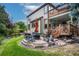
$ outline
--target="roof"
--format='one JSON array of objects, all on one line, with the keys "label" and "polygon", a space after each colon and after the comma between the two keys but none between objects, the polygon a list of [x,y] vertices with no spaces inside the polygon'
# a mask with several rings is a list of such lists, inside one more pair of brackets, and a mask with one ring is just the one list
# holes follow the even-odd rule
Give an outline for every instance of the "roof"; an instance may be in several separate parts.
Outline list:
[{"label": "roof", "polygon": [[30,16],[42,8],[47,5],[49,5],[53,7],[55,9],[57,8],[51,3],[46,3],[44,4],[34,11],[27,16],[28,18]]}]

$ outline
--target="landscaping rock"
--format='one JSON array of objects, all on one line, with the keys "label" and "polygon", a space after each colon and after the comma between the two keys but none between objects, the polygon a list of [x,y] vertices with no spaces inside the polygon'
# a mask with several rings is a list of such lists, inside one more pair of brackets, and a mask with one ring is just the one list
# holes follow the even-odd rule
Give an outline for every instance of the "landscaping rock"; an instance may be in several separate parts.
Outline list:
[{"label": "landscaping rock", "polygon": [[67,43],[62,40],[54,39],[55,45],[61,46],[66,45],[66,44]]}]

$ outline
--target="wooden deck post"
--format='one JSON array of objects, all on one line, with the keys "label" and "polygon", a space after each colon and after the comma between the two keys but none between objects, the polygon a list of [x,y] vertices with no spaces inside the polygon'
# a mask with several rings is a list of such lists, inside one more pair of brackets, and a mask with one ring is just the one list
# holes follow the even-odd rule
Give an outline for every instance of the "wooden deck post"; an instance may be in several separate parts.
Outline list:
[{"label": "wooden deck post", "polygon": [[74,16],[70,15],[71,20],[71,24],[73,24],[73,17]]}]

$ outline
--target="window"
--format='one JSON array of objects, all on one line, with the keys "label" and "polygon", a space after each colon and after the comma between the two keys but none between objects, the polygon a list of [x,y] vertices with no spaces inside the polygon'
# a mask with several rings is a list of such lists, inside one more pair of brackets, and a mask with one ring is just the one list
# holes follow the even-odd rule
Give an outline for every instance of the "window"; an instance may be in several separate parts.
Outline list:
[{"label": "window", "polygon": [[49,24],[49,27],[51,27],[51,24]]},{"label": "window", "polygon": [[33,29],[35,27],[35,23],[33,21],[32,26]]},{"label": "window", "polygon": [[52,10],[54,8],[51,6],[49,6],[49,10]]},{"label": "window", "polygon": [[45,30],[47,28],[47,24],[45,24]]},{"label": "window", "polygon": [[48,7],[50,11],[51,10],[54,8],[52,6],[48,6],[48,5],[44,7],[44,13],[45,15],[48,11]]},{"label": "window", "polygon": [[30,24],[28,24],[28,28],[30,31]]},{"label": "window", "polygon": [[47,6],[45,6],[44,9],[44,14],[48,13],[47,12]]}]

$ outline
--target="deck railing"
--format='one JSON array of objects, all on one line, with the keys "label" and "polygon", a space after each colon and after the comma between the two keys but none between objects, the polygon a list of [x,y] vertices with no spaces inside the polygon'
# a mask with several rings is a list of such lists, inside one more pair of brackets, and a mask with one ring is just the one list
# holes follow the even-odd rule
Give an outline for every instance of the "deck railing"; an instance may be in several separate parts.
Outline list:
[{"label": "deck railing", "polygon": [[76,26],[69,24],[64,24],[66,25],[60,25],[55,28],[56,29],[52,29],[53,31],[52,30],[52,35],[55,37],[64,36],[62,35],[66,36],[73,35],[78,36],[79,34],[79,28]]}]

